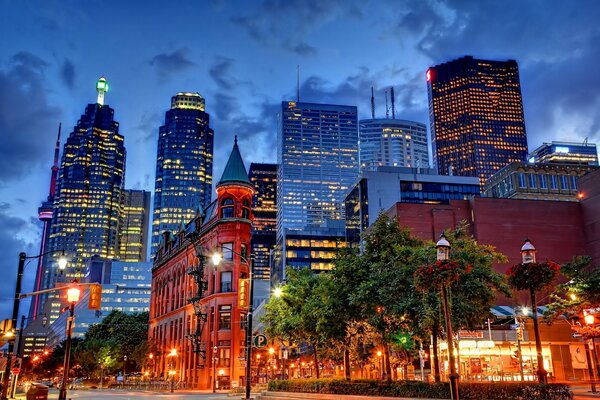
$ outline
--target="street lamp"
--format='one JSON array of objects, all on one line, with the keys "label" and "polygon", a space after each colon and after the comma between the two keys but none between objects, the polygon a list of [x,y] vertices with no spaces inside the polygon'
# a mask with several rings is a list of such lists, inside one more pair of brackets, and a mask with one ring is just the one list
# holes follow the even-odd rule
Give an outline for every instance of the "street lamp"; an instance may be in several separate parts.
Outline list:
[{"label": "street lamp", "polygon": [[[541,341],[538,320],[537,304],[535,294],[535,290],[531,289],[530,294],[532,302],[532,318],[534,327],[536,351],[537,355],[537,369],[536,373],[538,376],[540,383],[548,384],[547,372],[544,368]],[[536,249],[529,239],[526,239],[520,251],[522,256],[522,263],[525,264],[536,263]]]},{"label": "street lamp", "polygon": [[383,354],[381,350],[379,350],[378,349],[377,354],[379,361],[379,367],[380,379],[383,379],[383,371],[382,358],[382,354]]},{"label": "street lamp", "polygon": [[67,335],[65,349],[63,372],[63,376],[58,398],[60,400],[66,400],[67,384],[70,360],[71,345],[71,341],[74,318],[74,308],[80,297],[80,288],[75,284],[67,289],[67,300],[69,303],[69,317],[67,320]]},{"label": "street lamp", "polygon": [[[253,311],[253,303],[254,281],[253,277],[254,271],[254,254],[251,254],[248,258],[246,255],[236,252],[234,249],[223,246],[223,248],[239,256],[243,262],[249,263],[249,287],[248,306],[246,330],[246,348],[245,389],[245,400],[250,400],[251,388],[251,368],[252,346],[252,333]],[[218,266],[222,259],[222,255],[216,251],[212,256],[213,265]]]},{"label": "street lamp", "polygon": [[[451,311],[448,302],[448,297],[447,288],[445,285],[441,287],[447,337],[448,356],[450,367],[450,384],[451,398],[455,400],[459,400],[459,396],[458,385],[459,375],[456,370],[454,349],[453,334],[451,319]],[[444,261],[449,260],[449,255],[451,247],[450,244],[443,233],[442,233],[436,245],[437,255],[437,261]]]},{"label": "street lamp", "polygon": [[173,393],[174,391],[174,382],[176,373],[175,368],[175,357],[177,357],[178,353],[177,354],[177,349],[173,348],[172,348],[167,356],[168,358],[169,356],[169,369],[168,374],[170,375],[171,379],[170,392]]},{"label": "street lamp", "polygon": [[[61,252],[62,256],[59,260],[59,267],[62,271],[66,267],[67,263],[63,250],[52,250],[36,256],[28,256],[23,252],[19,253],[19,258],[16,284],[15,291],[15,295],[13,303],[12,319],[12,328],[16,328],[19,311],[22,281],[25,264],[25,260],[30,259],[36,259],[44,256],[50,254]],[[3,377],[1,398],[6,400],[12,357],[14,350],[14,341],[9,340],[8,345],[5,371]]]},{"label": "street lamp", "polygon": [[521,382],[524,382],[524,377],[523,364],[522,353],[521,340],[523,340],[524,328],[524,323],[523,318],[526,318],[529,312],[528,308],[523,306],[521,309],[521,316],[515,314],[515,320],[517,327],[516,331],[518,354],[519,367]]}]

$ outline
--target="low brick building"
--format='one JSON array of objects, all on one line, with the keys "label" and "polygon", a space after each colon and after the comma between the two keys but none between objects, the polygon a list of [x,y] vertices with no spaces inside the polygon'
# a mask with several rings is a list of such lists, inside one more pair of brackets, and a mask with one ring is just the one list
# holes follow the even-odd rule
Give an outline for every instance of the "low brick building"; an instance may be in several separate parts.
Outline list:
[{"label": "low brick building", "polygon": [[[252,197],[254,190],[248,178],[236,141],[222,177],[216,187],[217,199],[204,210],[200,207],[195,218],[184,226],[176,233],[164,232],[157,252],[152,273],[152,291],[149,328],[149,338],[158,346],[158,352],[149,364],[150,373],[154,379],[174,380],[191,389],[207,389],[215,385],[219,388],[241,385],[244,379],[245,325],[246,309],[238,306],[238,281],[249,277],[250,244],[252,220]],[[216,251],[220,252],[223,259],[217,268],[210,261],[210,255]]]}]

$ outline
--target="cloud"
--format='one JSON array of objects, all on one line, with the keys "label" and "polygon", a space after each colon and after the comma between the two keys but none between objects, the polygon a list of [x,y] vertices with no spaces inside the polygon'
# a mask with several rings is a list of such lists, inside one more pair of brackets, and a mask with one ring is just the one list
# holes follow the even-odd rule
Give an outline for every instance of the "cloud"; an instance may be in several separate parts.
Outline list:
[{"label": "cloud", "polygon": [[[12,304],[15,288],[19,253],[23,251],[32,254],[36,251],[32,244],[20,238],[22,232],[28,228],[29,224],[25,220],[7,215],[10,210],[10,206],[5,203],[0,205],[0,224],[3,228],[0,231],[0,251],[3,256],[0,260],[0,270],[3,271],[3,278],[0,282],[0,314],[4,318],[10,316],[12,311]],[[24,292],[30,291],[35,274],[34,259],[25,269],[24,280],[22,284],[22,288]],[[20,314],[28,312],[28,302],[21,300]]]},{"label": "cloud", "polygon": [[75,67],[71,60],[66,57],[60,69],[60,76],[66,87],[72,90],[74,88],[75,78],[76,70],[75,72]]},{"label": "cloud", "polygon": [[209,74],[213,79],[220,89],[226,90],[230,90],[233,88],[237,81],[231,76],[231,72],[234,61],[233,59],[221,56],[217,56],[217,60],[209,69]]},{"label": "cloud", "polygon": [[324,25],[334,20],[339,16],[358,18],[362,17],[362,12],[356,4],[341,0],[331,0],[327,1],[315,0],[290,0],[286,1],[272,0],[265,0],[249,15],[238,15],[231,18],[232,22],[242,28],[253,39],[262,45],[281,48],[302,56],[313,56],[317,54],[317,48],[306,43],[306,37]]},{"label": "cloud", "polygon": [[189,55],[190,51],[186,48],[180,48],[170,53],[161,53],[154,56],[149,63],[156,68],[159,78],[163,81],[168,80],[173,74],[181,72],[196,65],[193,61],[190,60]]},{"label": "cloud", "polygon": [[51,147],[46,147],[51,141],[43,139],[53,136],[59,121],[59,109],[49,104],[45,83],[45,74],[48,64],[42,59],[32,53],[24,52],[19,52],[12,57],[8,64],[0,68],[0,105],[0,138],[0,184],[20,179],[42,163],[47,163],[50,156]]}]

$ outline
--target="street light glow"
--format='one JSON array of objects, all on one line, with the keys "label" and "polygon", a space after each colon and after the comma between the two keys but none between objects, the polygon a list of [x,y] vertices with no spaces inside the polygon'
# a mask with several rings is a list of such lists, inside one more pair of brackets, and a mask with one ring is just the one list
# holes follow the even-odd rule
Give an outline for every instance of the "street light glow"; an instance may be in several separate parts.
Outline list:
[{"label": "street light glow", "polygon": [[168,356],[173,357],[173,356],[177,356],[177,349],[173,348],[170,350],[170,354],[169,352]]},{"label": "street light glow", "polygon": [[280,298],[282,295],[282,289],[279,287],[278,287],[274,289],[274,295],[276,298]]},{"label": "street light glow", "polygon": [[79,301],[80,295],[80,289],[76,286],[72,286],[74,287],[70,287],[67,291],[67,298],[69,303],[75,303]]},{"label": "street light glow", "polygon": [[216,252],[211,256],[213,265],[218,266],[220,263],[222,259],[222,255],[218,252]]},{"label": "street light glow", "polygon": [[67,264],[67,259],[63,256],[61,256],[58,260],[58,265],[60,270],[64,270],[66,268]]}]

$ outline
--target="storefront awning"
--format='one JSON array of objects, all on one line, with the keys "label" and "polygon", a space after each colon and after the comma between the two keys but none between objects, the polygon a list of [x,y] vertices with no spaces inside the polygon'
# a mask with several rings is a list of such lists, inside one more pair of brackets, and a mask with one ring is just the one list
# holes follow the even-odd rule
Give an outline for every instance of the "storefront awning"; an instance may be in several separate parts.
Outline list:
[{"label": "storefront awning", "polygon": [[[520,312],[519,308],[508,306],[495,306],[491,308],[492,314],[498,318],[514,318],[517,313]],[[538,313],[538,317],[543,317],[543,313],[548,309],[546,306],[538,306],[537,309]]]}]

